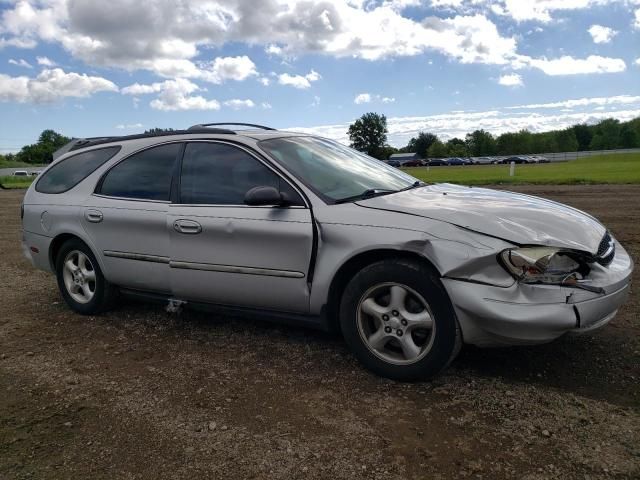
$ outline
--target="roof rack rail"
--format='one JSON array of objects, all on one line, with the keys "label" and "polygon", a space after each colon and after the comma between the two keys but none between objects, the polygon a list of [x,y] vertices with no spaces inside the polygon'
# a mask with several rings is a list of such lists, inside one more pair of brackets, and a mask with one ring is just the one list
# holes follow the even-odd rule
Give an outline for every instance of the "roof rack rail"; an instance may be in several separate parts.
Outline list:
[{"label": "roof rack rail", "polygon": [[196,126],[186,130],[173,130],[151,133],[136,134],[123,136],[100,137],[82,138],[76,138],[64,146],[60,150],[67,148],[56,156],[59,156],[69,151],[72,151],[87,147],[103,144],[117,142],[155,137],[170,136],[199,133],[197,134],[221,134],[236,135],[236,131],[225,129],[218,129]]},{"label": "roof rack rail", "polygon": [[274,128],[256,124],[244,123],[222,122],[220,123],[211,123],[199,124],[191,126],[188,130],[195,130],[213,126],[243,126],[256,128],[266,130],[277,130]]}]

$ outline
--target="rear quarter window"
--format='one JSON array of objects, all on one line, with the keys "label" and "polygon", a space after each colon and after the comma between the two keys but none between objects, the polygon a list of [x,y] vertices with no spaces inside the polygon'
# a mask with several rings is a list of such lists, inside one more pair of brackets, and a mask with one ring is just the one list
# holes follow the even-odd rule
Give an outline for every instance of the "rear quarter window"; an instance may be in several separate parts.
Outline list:
[{"label": "rear quarter window", "polygon": [[53,166],[43,175],[38,179],[35,190],[41,193],[54,194],[64,193],[74,187],[120,151],[121,146],[114,146],[80,153],[62,160]]}]

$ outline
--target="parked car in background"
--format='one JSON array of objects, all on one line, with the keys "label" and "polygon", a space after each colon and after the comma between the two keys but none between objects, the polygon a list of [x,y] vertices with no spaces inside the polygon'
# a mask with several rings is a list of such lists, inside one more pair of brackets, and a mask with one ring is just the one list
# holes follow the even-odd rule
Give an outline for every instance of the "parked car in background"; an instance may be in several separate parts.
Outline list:
[{"label": "parked car in background", "polygon": [[28,175],[33,176],[38,176],[40,173],[40,171],[32,171],[28,173],[30,174]]},{"label": "parked car in background", "polygon": [[387,165],[398,168],[401,166],[401,162],[397,160],[394,160],[390,159],[383,162],[387,164]]},{"label": "parked car in background", "polygon": [[533,159],[535,163],[550,163],[550,161],[547,157],[539,155],[534,156],[531,157],[529,157]]},{"label": "parked car in background", "polygon": [[450,166],[463,166],[472,164],[467,160],[468,159],[457,157],[454,157],[446,159],[447,164]]},{"label": "parked car in background", "polygon": [[493,158],[489,157],[474,157],[473,159],[473,163],[477,165],[485,165],[490,164],[493,162]]},{"label": "parked car in background", "polygon": [[389,160],[398,161],[401,167],[406,167],[423,166],[423,160],[420,155],[414,152],[409,152],[407,153],[397,153],[390,155]]},{"label": "parked car in background", "polygon": [[401,163],[402,168],[403,167],[420,167],[425,166],[426,162],[424,160],[420,159],[411,159],[413,160],[408,160]]},{"label": "parked car in background", "polygon": [[547,343],[570,332],[581,333],[605,326],[614,316],[628,295],[633,263],[626,251],[597,219],[574,208],[529,195],[448,184],[429,184],[330,139],[260,127],[254,130],[222,128],[221,124],[206,124],[179,131],[106,138],[72,140],[26,191],[21,209],[23,253],[35,267],[55,273],[62,298],[73,311],[92,316],[117,305],[118,293],[163,300],[173,307],[184,305],[256,313],[265,318],[283,318],[291,323],[341,331],[354,356],[375,373],[400,381],[432,378],[448,366],[465,343],[481,346]]},{"label": "parked car in background", "polygon": [[449,164],[443,159],[431,159],[428,161],[428,165],[431,166],[446,166]]},{"label": "parked car in background", "polygon": [[13,176],[28,176],[28,172],[25,170],[17,170],[13,172]]},{"label": "parked car in background", "polygon": [[532,163],[530,160],[525,157],[521,156],[512,156],[506,158],[499,163],[508,164],[512,163],[519,164],[525,164]]}]

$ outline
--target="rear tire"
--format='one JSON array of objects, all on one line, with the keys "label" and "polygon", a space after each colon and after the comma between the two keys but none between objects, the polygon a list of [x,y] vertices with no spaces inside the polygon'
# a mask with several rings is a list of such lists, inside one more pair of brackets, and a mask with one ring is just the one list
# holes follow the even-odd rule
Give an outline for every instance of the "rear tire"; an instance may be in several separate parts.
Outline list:
[{"label": "rear tire", "polygon": [[345,289],[340,306],[340,319],[341,329],[346,342],[358,360],[368,369],[381,376],[395,380],[408,381],[431,379],[447,367],[459,352],[461,345],[461,334],[453,307],[437,273],[426,265],[405,259],[393,259],[377,262],[364,268],[354,276]]},{"label": "rear tire", "polygon": [[89,247],[79,239],[69,239],[62,245],[57,255],[55,264],[57,281],[61,294],[68,306],[76,312],[85,315],[94,315],[105,311],[113,307],[119,290],[105,279],[95,256]]}]

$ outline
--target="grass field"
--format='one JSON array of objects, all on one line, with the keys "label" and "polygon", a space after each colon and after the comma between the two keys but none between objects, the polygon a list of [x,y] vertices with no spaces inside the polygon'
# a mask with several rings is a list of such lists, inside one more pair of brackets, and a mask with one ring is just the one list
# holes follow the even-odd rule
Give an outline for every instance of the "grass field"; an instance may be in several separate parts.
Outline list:
[{"label": "grass field", "polygon": [[32,182],[37,177],[33,176],[0,176],[0,185],[7,189],[28,188]]},{"label": "grass field", "polygon": [[11,161],[0,160],[0,168],[25,168],[40,167],[44,165],[36,164],[31,164],[23,162]]},{"label": "grass field", "polygon": [[503,184],[640,184],[640,153],[633,154],[618,154],[592,157],[565,162],[546,164],[516,165],[514,177],[509,176],[509,165],[489,165],[446,167],[432,167],[428,170],[424,167],[417,167],[404,169],[410,174],[424,181],[432,183],[446,182],[469,185]]}]

